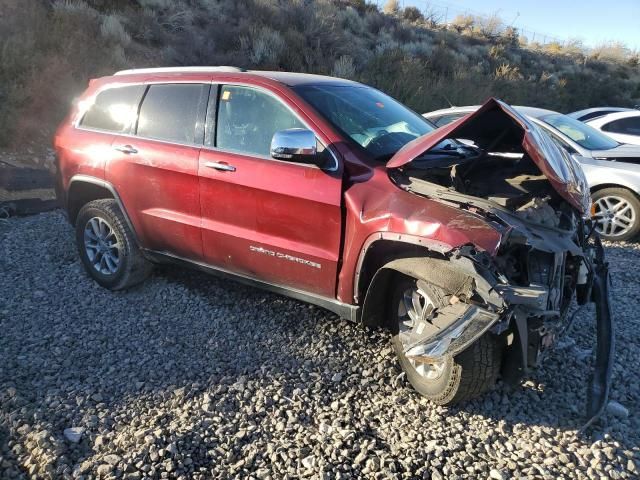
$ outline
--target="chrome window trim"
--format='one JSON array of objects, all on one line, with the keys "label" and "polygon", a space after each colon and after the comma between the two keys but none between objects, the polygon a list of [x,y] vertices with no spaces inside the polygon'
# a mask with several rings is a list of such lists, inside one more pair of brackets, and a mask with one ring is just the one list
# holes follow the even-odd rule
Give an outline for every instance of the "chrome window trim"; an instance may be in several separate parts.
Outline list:
[{"label": "chrome window trim", "polygon": [[241,155],[265,160],[281,162],[291,165],[296,165],[306,167],[316,168],[323,171],[333,173],[339,171],[340,164],[337,155],[330,146],[324,144],[320,139],[316,128],[311,128],[307,122],[300,118],[298,114],[286,104],[274,93],[260,86],[246,82],[224,83],[220,81],[214,80],[206,82],[200,81],[170,81],[157,79],[143,82],[136,82],[118,87],[108,85],[96,92],[92,97],[94,100],[102,92],[110,89],[136,85],[172,84],[179,83],[207,84],[212,87],[216,85],[222,86],[227,85],[254,88],[271,95],[293,114],[306,128],[313,132],[317,140],[330,154],[335,163],[329,168],[322,168],[314,164],[307,164],[296,162],[289,162],[282,160],[275,159],[270,156],[235,151],[202,144],[188,144],[160,139],[140,136],[122,132],[80,126],[80,122],[93,102],[84,109],[78,112],[77,116],[72,125],[74,129],[91,132],[108,134],[130,138],[156,141],[171,145],[201,148],[213,152],[227,153]]},{"label": "chrome window trim", "polygon": [[[308,166],[317,168],[323,171],[331,172],[335,172],[339,170],[339,163],[338,158],[333,150],[322,142],[319,137],[317,130],[311,127],[308,122],[304,121],[290,106],[283,102],[279,96],[259,85],[252,84],[248,82],[236,81],[231,82],[217,81],[212,82],[221,86],[237,86],[251,88],[255,89],[272,97],[288,110],[289,110],[294,117],[309,130],[313,132],[317,140],[331,155],[334,161],[334,165],[330,168],[322,168],[313,164],[305,164],[297,162],[291,162],[275,159],[270,156],[256,154],[244,152],[238,152],[226,149],[221,149],[217,147],[207,146],[203,146],[213,151],[219,151],[227,153],[232,153],[269,160],[280,161],[288,164]],[[219,105],[216,107],[219,109]]]}]

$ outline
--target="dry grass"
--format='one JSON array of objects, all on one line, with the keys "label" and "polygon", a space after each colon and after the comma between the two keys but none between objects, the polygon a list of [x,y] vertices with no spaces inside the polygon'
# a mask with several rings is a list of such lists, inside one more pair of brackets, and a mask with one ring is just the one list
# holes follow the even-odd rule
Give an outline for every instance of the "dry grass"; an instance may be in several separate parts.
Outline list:
[{"label": "dry grass", "polygon": [[447,106],[449,102],[460,105],[480,102],[492,94],[511,102],[568,110],[600,104],[629,105],[640,103],[640,76],[638,55],[619,44],[604,45],[589,52],[578,42],[545,45],[531,44],[496,16],[485,19],[460,17],[447,27],[434,15],[399,6],[399,2],[388,2],[383,12],[362,0],[283,0],[276,2],[265,0],[59,0],[52,2],[0,0],[0,145],[49,134],[68,109],[71,100],[85,88],[89,78],[107,74],[123,67],[158,65],[202,65],[233,64],[247,68],[292,70],[334,75],[366,82],[390,93],[419,111]]}]

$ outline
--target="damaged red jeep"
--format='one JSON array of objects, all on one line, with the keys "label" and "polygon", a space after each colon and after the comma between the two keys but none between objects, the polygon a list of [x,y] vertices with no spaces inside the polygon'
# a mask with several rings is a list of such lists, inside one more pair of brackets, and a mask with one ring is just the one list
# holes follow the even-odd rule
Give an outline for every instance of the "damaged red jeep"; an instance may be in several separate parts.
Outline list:
[{"label": "damaged red jeep", "polygon": [[231,67],[126,70],[93,82],[56,133],[59,196],[75,229],[79,255],[89,275],[106,288],[125,289],[147,278],[154,262],[173,262],[220,274],[324,307],[346,318],[390,329],[400,364],[418,393],[443,406],[473,398],[492,387],[498,377],[516,383],[568,327],[570,304],[595,302],[597,331],[596,365],[588,392],[588,421],[597,417],[606,403],[611,375],[613,332],[608,296],[608,275],[602,247],[589,217],[589,191],[578,163],[539,129],[503,102],[492,99],[476,112],[438,130],[421,117],[379,91],[355,82],[304,74],[246,71]]}]

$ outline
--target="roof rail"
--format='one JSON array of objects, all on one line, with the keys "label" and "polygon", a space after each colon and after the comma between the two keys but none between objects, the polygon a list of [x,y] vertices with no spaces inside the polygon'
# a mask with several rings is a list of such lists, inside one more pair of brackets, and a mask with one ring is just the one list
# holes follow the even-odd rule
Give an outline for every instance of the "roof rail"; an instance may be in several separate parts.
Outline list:
[{"label": "roof rail", "polygon": [[142,74],[147,73],[178,73],[201,72],[227,72],[231,73],[236,72],[245,72],[246,70],[238,67],[230,66],[205,66],[203,67],[191,66],[189,67],[169,67],[149,68],[133,69],[118,71],[114,75]]}]

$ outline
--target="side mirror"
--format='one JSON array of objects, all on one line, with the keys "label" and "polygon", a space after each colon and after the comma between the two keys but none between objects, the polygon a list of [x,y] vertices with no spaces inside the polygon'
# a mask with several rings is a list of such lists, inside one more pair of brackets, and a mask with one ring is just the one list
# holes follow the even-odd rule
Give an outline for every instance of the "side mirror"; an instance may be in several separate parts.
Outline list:
[{"label": "side mirror", "polygon": [[274,159],[305,163],[315,163],[317,152],[317,143],[315,135],[312,131],[300,128],[295,128],[275,132],[272,138],[270,150],[271,155]]}]

